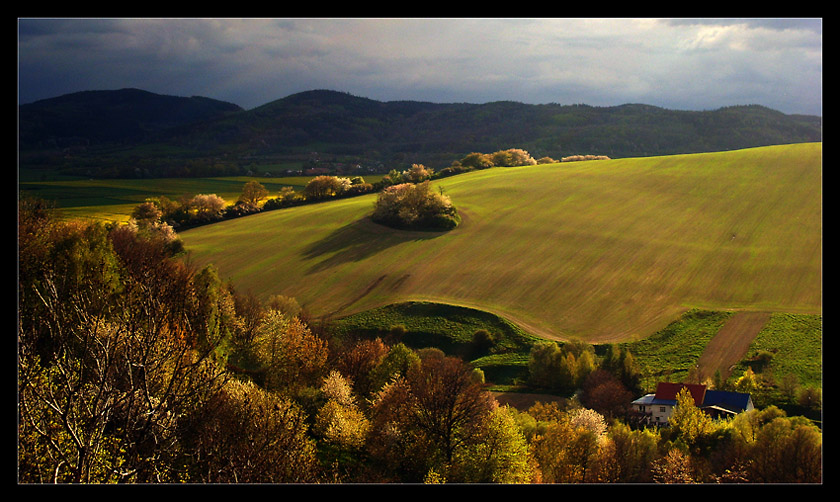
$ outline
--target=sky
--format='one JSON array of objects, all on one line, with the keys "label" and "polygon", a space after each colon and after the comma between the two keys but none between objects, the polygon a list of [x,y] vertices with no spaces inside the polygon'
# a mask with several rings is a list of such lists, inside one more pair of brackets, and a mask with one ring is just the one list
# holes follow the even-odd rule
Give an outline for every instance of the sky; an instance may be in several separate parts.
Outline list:
[{"label": "sky", "polygon": [[639,103],[680,110],[711,110],[726,106],[758,104],[789,114],[822,115],[822,18],[685,19],[580,18],[18,18],[18,104],[80,91],[134,88],[174,96],[202,96],[234,103],[247,110],[306,90],[329,89],[381,101],[409,100],[442,103],[484,103],[503,100],[532,104],[558,103],[603,106]]}]

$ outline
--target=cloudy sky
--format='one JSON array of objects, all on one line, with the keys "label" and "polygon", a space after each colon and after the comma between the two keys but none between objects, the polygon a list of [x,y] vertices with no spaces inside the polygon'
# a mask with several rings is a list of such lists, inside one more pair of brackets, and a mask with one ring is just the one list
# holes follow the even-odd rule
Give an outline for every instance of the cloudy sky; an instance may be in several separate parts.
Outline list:
[{"label": "cloudy sky", "polygon": [[19,18],[18,23],[19,104],[77,91],[131,88],[178,96],[203,96],[231,102],[249,109],[298,92],[315,89],[331,89],[382,101],[403,100],[480,103],[507,100],[529,103],[587,104],[600,107],[639,102],[679,110],[706,110],[738,104],[759,104],[787,113],[822,115],[822,20],[818,18],[776,19],[632,19],[504,18],[238,19],[67,19]]}]

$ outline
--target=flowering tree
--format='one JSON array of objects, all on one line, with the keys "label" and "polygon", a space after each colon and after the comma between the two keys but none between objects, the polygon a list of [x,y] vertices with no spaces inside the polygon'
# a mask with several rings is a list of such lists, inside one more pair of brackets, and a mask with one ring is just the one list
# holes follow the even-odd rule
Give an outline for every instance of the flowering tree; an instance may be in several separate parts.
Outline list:
[{"label": "flowering tree", "polygon": [[252,207],[257,207],[260,202],[268,196],[268,190],[263,185],[256,181],[249,181],[244,185],[242,193],[237,201]]},{"label": "flowering tree", "polygon": [[379,223],[399,228],[418,229],[451,229],[457,226],[460,219],[449,197],[441,193],[433,192],[428,181],[416,184],[405,183],[388,187],[380,193],[374,208],[372,219]]},{"label": "flowering tree", "polygon": [[349,178],[330,176],[325,175],[323,176],[317,176],[308,182],[304,189],[304,194],[307,199],[315,199],[313,200],[323,199],[340,195],[346,191],[352,184]]}]

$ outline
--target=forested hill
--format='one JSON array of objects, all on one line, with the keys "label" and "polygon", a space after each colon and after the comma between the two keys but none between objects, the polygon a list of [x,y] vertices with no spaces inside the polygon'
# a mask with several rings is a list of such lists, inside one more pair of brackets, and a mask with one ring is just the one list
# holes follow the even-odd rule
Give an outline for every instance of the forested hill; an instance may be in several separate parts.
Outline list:
[{"label": "forested hill", "polygon": [[[34,144],[54,148],[63,144],[62,135],[91,138],[85,151],[74,151],[75,157],[60,156],[64,168],[86,155],[86,166],[104,166],[107,162],[95,144],[121,142],[120,160],[142,159],[146,169],[164,169],[169,164],[206,159],[225,164],[231,172],[253,165],[310,161],[317,152],[317,158],[390,168],[415,162],[439,169],[471,152],[489,152],[510,148],[524,148],[535,158],[546,156],[556,158],[579,154],[607,155],[614,158],[729,150],[766,145],[821,141],[821,117],[788,115],[757,105],[728,107],[707,111],[680,111],[639,104],[604,107],[552,104],[533,105],[507,101],[478,104],[456,103],[444,104],[410,101],[383,102],[334,91],[317,90],[295,94],[250,110],[235,109],[216,101],[189,97],[194,105],[206,105],[205,114],[174,116],[179,107],[165,106],[153,109],[165,113],[147,121],[148,108],[125,106],[119,100],[133,98],[124,91],[99,92],[96,105],[69,107],[58,97],[54,107],[49,99],[38,103],[40,121],[34,124],[28,105],[21,106],[21,150]],[[22,155],[22,165],[34,158],[43,163],[48,156],[42,149],[38,156]],[[50,129],[44,116],[56,117],[51,124],[61,124]],[[137,135],[137,130],[157,133]]]},{"label": "forested hill", "polygon": [[114,144],[131,145],[151,140],[160,132],[242,111],[238,105],[202,97],[181,97],[161,95],[137,89],[128,88],[112,91],[83,91],[21,105],[19,109],[19,135],[21,148],[26,150]]}]

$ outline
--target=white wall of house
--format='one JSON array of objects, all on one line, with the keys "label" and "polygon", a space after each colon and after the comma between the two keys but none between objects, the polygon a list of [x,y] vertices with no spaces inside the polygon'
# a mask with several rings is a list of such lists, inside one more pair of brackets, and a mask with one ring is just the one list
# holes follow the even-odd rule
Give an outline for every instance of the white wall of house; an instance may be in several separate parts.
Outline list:
[{"label": "white wall of house", "polygon": [[650,415],[649,419],[652,424],[663,425],[667,423],[673,411],[673,406],[665,404],[645,404],[643,405],[638,404],[634,405],[635,409],[641,413],[646,413]]},{"label": "white wall of house", "polygon": [[655,404],[650,406],[652,409],[652,421],[658,424],[666,424],[671,416],[673,410],[673,406],[660,404]]}]

